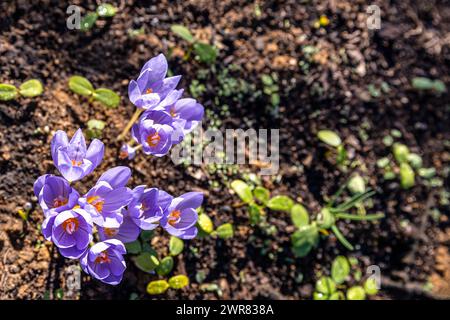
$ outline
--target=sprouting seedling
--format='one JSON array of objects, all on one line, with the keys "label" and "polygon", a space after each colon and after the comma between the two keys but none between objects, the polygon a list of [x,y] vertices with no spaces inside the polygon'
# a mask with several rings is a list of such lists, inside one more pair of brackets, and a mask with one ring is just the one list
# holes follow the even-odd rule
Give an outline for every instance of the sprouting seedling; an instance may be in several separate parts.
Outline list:
[{"label": "sprouting seedling", "polygon": [[233,226],[231,223],[225,223],[219,226],[215,229],[212,221],[210,217],[204,212],[200,212],[198,216],[197,225],[199,232],[198,237],[200,238],[205,237],[209,235],[213,237],[217,237],[223,239],[227,239],[233,237],[234,233]]},{"label": "sprouting seedling", "polygon": [[278,106],[280,102],[279,87],[275,82],[275,80],[273,76],[266,74],[262,74],[261,78],[263,85],[264,86],[263,91],[266,95],[270,97],[272,105],[272,106],[276,107]]},{"label": "sprouting seedling", "polygon": [[93,119],[92,119],[87,122],[87,128],[88,128],[86,133],[87,133],[88,138],[92,139],[95,138],[100,138],[102,134],[103,129],[105,128],[106,124],[104,121]]},{"label": "sprouting seedling", "polygon": [[114,16],[117,12],[117,8],[110,4],[101,4],[97,7],[95,12],[89,12],[81,19],[80,24],[80,30],[84,32],[86,32],[92,29],[96,22],[99,18],[110,18]]},{"label": "sprouting seedling", "polygon": [[73,92],[83,96],[87,97],[91,100],[97,101],[109,108],[115,108],[119,105],[120,101],[120,96],[116,93],[110,89],[102,88],[95,89],[89,80],[81,76],[76,75],[69,78],[69,87]]},{"label": "sprouting seedling", "polygon": [[231,187],[248,208],[250,224],[255,225],[261,223],[266,214],[265,210],[268,208],[275,211],[282,211],[289,212],[294,204],[293,200],[288,197],[283,195],[278,195],[271,198],[270,193],[266,188],[259,186],[253,188],[243,181],[241,180],[235,180],[231,183]]},{"label": "sprouting seedling", "polygon": [[189,43],[189,49],[185,56],[188,60],[191,52],[193,50],[197,56],[199,61],[208,64],[213,64],[217,57],[217,49],[215,46],[202,42],[195,38],[189,30],[185,26],[181,25],[171,25],[171,31],[181,38]]},{"label": "sprouting seedling", "polygon": [[434,80],[424,77],[414,77],[411,83],[413,87],[417,90],[424,91],[433,91],[439,94],[443,93],[446,91],[446,87],[443,81],[439,80]]},{"label": "sprouting seedling", "polygon": [[322,27],[323,28],[327,27],[330,23],[330,21],[328,17],[326,15],[322,14],[313,24],[314,28],[318,29],[318,28]]},{"label": "sprouting seedling", "polygon": [[29,214],[32,208],[32,204],[29,202],[28,202],[22,207],[24,208],[19,209],[18,212],[19,216],[25,221],[27,221],[29,216]]},{"label": "sprouting seedling", "polygon": [[395,142],[395,138],[399,138],[402,136],[400,131],[396,130],[391,130],[391,133],[383,138],[383,143],[387,146],[392,147],[392,154],[393,155],[381,158],[377,162],[377,166],[383,170],[384,180],[391,180],[398,177],[400,184],[403,189],[410,189],[416,184],[416,173],[422,178],[425,185],[436,186],[441,185],[441,181],[439,178],[435,178],[436,171],[434,167],[428,168],[424,168],[422,158],[419,154],[411,152],[408,147],[404,143]]},{"label": "sprouting seedling", "polygon": [[5,83],[0,83],[0,101],[6,101],[16,99],[20,96],[24,97],[29,98],[35,97],[41,95],[43,92],[43,85],[39,80],[35,79],[31,79],[21,84],[18,88],[13,85]]},{"label": "sprouting seedling", "polygon": [[383,213],[361,215],[348,213],[349,211],[374,195],[375,191],[367,190],[362,193],[355,194],[349,199],[340,204],[335,204],[336,200],[344,190],[348,183],[345,183],[331,198],[329,202],[318,213],[315,221],[310,222],[309,214],[303,206],[299,204],[294,205],[291,210],[291,217],[294,224],[298,229],[291,237],[292,250],[295,257],[304,257],[314,248],[318,245],[320,238],[319,233],[327,235],[331,231],[342,244],[349,250],[354,250],[353,246],[344,236],[335,223],[340,219],[354,221],[371,221],[380,219],[384,217]]},{"label": "sprouting seedling", "polygon": [[[313,297],[314,300],[365,300],[367,295],[376,295],[378,292],[377,284],[373,278],[367,278],[362,285],[357,285],[349,287],[348,282],[352,281],[354,282],[361,283],[360,275],[361,271],[355,258],[348,258],[344,256],[337,256],[332,263],[331,272],[330,276],[322,276],[316,281],[315,290]],[[346,294],[344,294],[344,290],[346,290]]]},{"label": "sprouting seedling", "polygon": [[168,281],[164,280],[159,280],[151,281],[147,286],[147,293],[151,295],[156,295],[161,294],[165,292],[170,288],[175,289],[181,289],[189,285],[189,279],[187,276],[183,275],[178,275],[171,277]]},{"label": "sprouting seedling", "polygon": [[330,153],[327,153],[327,158],[331,159],[334,157],[337,164],[341,166],[345,165],[347,158],[347,152],[343,144],[341,139],[338,134],[333,131],[329,130],[320,130],[317,134],[318,138],[328,146],[331,147]]}]

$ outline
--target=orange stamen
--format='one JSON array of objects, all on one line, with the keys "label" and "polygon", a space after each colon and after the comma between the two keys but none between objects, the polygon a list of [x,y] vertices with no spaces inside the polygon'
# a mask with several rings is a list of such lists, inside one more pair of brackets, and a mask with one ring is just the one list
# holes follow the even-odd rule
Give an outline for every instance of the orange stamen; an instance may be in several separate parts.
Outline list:
[{"label": "orange stamen", "polygon": [[146,89],[146,94],[150,94],[154,92],[153,91],[151,88],[147,88],[149,89]]},{"label": "orange stamen", "polygon": [[57,208],[65,205],[68,203],[68,199],[64,198],[56,198],[55,200],[54,198],[53,204],[53,208]]},{"label": "orange stamen", "polygon": [[98,212],[102,212],[103,207],[104,203],[104,200],[101,200],[99,196],[92,196],[87,198],[87,202],[95,207]]},{"label": "orange stamen", "polygon": [[104,232],[106,236],[110,238],[115,236],[118,232],[118,229],[108,228],[104,228]]},{"label": "orange stamen", "polygon": [[68,234],[72,234],[77,231],[79,226],[79,222],[77,218],[70,218],[66,220],[62,223],[63,230],[64,229]]},{"label": "orange stamen", "polygon": [[181,212],[178,210],[173,210],[169,215],[168,219],[168,223],[172,226],[174,226],[178,221],[181,215]]},{"label": "orange stamen", "polygon": [[146,140],[149,146],[154,147],[158,144],[161,138],[158,132],[156,132],[148,136]]},{"label": "orange stamen", "polygon": [[82,161],[71,160],[73,166],[81,166],[82,165]]},{"label": "orange stamen", "polygon": [[177,115],[174,108],[171,108],[170,110],[170,114],[172,117],[176,117]]},{"label": "orange stamen", "polygon": [[104,251],[102,251],[96,258],[94,262],[97,264],[100,263],[100,264],[105,263],[110,263],[111,261],[106,250]]}]

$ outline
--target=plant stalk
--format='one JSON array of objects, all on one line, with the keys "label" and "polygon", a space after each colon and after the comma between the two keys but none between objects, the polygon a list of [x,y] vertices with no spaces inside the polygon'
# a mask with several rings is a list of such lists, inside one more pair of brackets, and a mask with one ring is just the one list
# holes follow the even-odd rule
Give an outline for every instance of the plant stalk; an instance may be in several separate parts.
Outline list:
[{"label": "plant stalk", "polygon": [[143,111],[143,109],[141,109],[137,108],[135,112],[121,133],[117,138],[116,140],[119,141],[123,139],[126,135],[132,126],[138,119],[140,115]]}]

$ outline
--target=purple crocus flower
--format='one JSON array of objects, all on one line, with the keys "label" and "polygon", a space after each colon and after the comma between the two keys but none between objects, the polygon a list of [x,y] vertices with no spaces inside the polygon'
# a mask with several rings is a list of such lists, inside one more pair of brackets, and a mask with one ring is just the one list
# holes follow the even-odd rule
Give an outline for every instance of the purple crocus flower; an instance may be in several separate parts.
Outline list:
[{"label": "purple crocus flower", "polygon": [[65,179],[71,182],[79,180],[90,173],[101,163],[104,152],[104,144],[99,140],[95,138],[87,149],[85,139],[80,128],[78,129],[72,138],[69,143],[67,135],[64,131],[58,130],[52,139],[51,144],[51,153],[55,165]]},{"label": "purple crocus flower", "polygon": [[123,221],[123,217],[121,211],[124,207],[128,205],[132,199],[132,192],[129,188],[125,187],[131,175],[131,171],[128,167],[118,166],[106,171],[99,179],[94,187],[85,195],[79,199],[79,203],[92,217],[93,222],[99,226],[109,228],[118,228]]},{"label": "purple crocus flower", "polygon": [[121,282],[126,266],[123,256],[126,252],[124,244],[120,241],[116,239],[110,239],[97,243],[91,247],[89,249],[80,259],[80,264],[83,270],[95,278],[105,283],[112,285],[116,285]]},{"label": "purple crocus flower", "polygon": [[142,145],[143,153],[150,154],[160,157],[168,153],[172,145],[172,134],[175,132],[172,126],[173,120],[169,113],[162,110],[148,110],[142,115],[137,124],[133,125],[132,130],[132,136],[138,143]]},{"label": "purple crocus flower", "polygon": [[138,237],[140,233],[140,229],[138,225],[135,224],[133,220],[129,215],[126,209],[122,209],[123,220],[121,224],[118,228],[108,228],[98,227],[99,237],[100,235],[100,240],[117,239],[123,242],[123,243],[127,243],[135,241]]},{"label": "purple crocus flower", "polygon": [[179,133],[177,138],[173,135],[172,143],[176,144],[181,142],[185,136],[195,129],[202,119],[204,114],[204,107],[194,99],[190,98],[184,98],[176,101],[174,104],[170,105],[164,106],[165,111],[169,113],[173,119],[173,127],[176,129],[180,129],[182,134]]},{"label": "purple crocus flower", "polygon": [[165,192],[156,188],[146,188],[146,186],[137,186],[133,191],[133,200],[128,207],[128,212],[130,217],[137,226],[144,230],[151,230],[155,229],[173,199],[174,198]]},{"label": "purple crocus flower", "polygon": [[199,192],[190,192],[184,194],[177,198],[174,198],[169,206],[160,222],[161,226],[170,234],[182,239],[191,239],[195,237],[198,231],[195,225],[197,221],[198,217],[197,211],[195,209],[201,206],[203,199],[203,194]]},{"label": "purple crocus flower", "polygon": [[121,159],[126,159],[126,157],[129,160],[135,159],[134,158],[136,154],[136,149],[131,146],[128,144],[123,144],[121,147],[119,155],[120,160]]},{"label": "purple crocus flower", "polygon": [[92,220],[89,214],[84,210],[80,208],[75,208],[77,209],[67,210],[59,213],[54,212],[45,219],[42,225],[42,231],[45,238],[50,241],[50,240],[58,247],[61,254],[65,257],[75,259],[80,257],[86,250],[92,238]]},{"label": "purple crocus flower", "polygon": [[138,81],[133,80],[129,82],[128,92],[130,101],[139,108],[144,109],[150,109],[158,105],[158,103],[165,99],[171,91],[175,89],[181,78],[181,76],[176,76],[165,78],[167,73],[168,66],[166,58],[163,54],[159,54],[159,55],[149,60],[143,67],[137,80]]},{"label": "purple crocus flower", "polygon": [[79,193],[73,188],[69,184],[65,179],[52,175],[47,174],[38,178],[34,184],[34,192],[39,201],[40,206],[43,210],[46,217],[50,215],[71,209],[78,203]]}]

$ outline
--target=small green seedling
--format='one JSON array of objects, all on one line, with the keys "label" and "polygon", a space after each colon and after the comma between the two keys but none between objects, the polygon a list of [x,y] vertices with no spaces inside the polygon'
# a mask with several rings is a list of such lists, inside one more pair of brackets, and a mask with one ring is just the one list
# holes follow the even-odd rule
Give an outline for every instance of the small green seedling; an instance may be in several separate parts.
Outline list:
[{"label": "small green seedling", "polygon": [[38,96],[43,93],[43,85],[39,80],[35,79],[31,79],[21,84],[18,88],[13,85],[4,83],[0,83],[0,101],[6,101],[10,100],[17,99],[19,95],[23,97],[30,98]]},{"label": "small green seedling", "polygon": [[412,86],[417,90],[421,90],[421,91],[425,90],[429,91],[430,90],[435,92],[439,94],[443,93],[446,91],[446,87],[443,81],[439,80],[434,80],[424,77],[416,77],[412,79]]},{"label": "small green seedling", "polygon": [[291,217],[294,225],[299,229],[292,234],[291,239],[292,251],[295,257],[304,257],[313,249],[318,246],[320,238],[320,233],[327,235],[331,231],[342,244],[349,250],[353,250],[353,246],[344,236],[337,226],[336,222],[340,219],[354,221],[372,221],[380,219],[384,217],[383,213],[361,215],[348,213],[353,207],[357,207],[376,193],[368,189],[361,193],[356,193],[348,200],[338,205],[334,205],[336,200],[348,185],[348,182],[341,187],[326,205],[320,211],[317,215],[315,220],[310,222],[309,214],[303,206],[294,205],[291,210]]},{"label": "small green seedling", "polygon": [[159,280],[151,281],[147,286],[147,293],[151,295],[156,295],[161,294],[165,292],[170,288],[179,290],[189,285],[189,279],[187,276],[183,275],[178,275],[171,277],[168,281],[164,280]]},{"label": "small green seedling", "polygon": [[196,55],[196,59],[197,59],[201,62],[208,64],[213,64],[217,57],[217,48],[209,44],[201,42],[194,37],[189,30],[185,26],[181,25],[171,25],[171,31],[181,38],[189,43],[189,49],[184,58],[189,59],[191,52],[194,51]]},{"label": "small green seedling", "polygon": [[275,77],[272,76],[267,74],[263,74],[261,78],[263,85],[263,91],[266,95],[270,97],[272,106],[277,107],[280,103],[279,87],[277,83],[275,81]]},{"label": "small green seedling", "polygon": [[392,146],[392,156],[389,156],[381,158],[377,161],[377,166],[384,171],[383,175],[385,180],[392,180],[398,177],[400,184],[403,189],[410,189],[416,184],[416,176],[419,175],[423,180],[422,180],[425,185],[434,186],[433,179],[436,172],[434,168],[423,168],[423,162],[422,158],[419,154],[411,152],[406,145],[395,141],[395,138],[401,138],[402,136],[401,132],[397,130],[391,130],[390,135],[383,138],[386,146]]},{"label": "small green seedling", "polygon": [[[315,287],[315,291],[313,294],[313,300],[365,300],[367,295],[376,295],[378,292],[376,281],[372,278],[367,278],[362,285],[357,285],[349,287],[349,282],[355,282],[360,283],[361,279],[361,270],[359,269],[357,260],[353,258],[348,258],[344,256],[338,256],[332,263],[331,272],[331,276],[321,276],[317,281]],[[355,263],[351,260],[356,260],[356,263]]]},{"label": "small green seedling", "polygon": [[110,4],[104,3],[105,4],[101,4],[97,7],[95,12],[89,12],[81,19],[80,24],[80,30],[84,32],[86,32],[92,29],[96,22],[99,18],[110,18],[114,16],[117,12],[117,8]]},{"label": "small green seedling", "polygon": [[227,239],[233,237],[234,233],[233,226],[231,223],[225,223],[220,225],[214,230],[214,225],[210,217],[204,212],[200,212],[198,217],[197,226],[199,231],[198,233],[198,237],[205,237],[209,235],[213,237],[218,237],[222,239]]},{"label": "small green seedling", "polygon": [[75,76],[70,77],[69,82],[69,86],[70,90],[77,94],[87,97],[92,101],[93,100],[97,101],[109,108],[115,108],[119,105],[120,101],[120,96],[116,93],[110,89],[102,88],[95,89],[89,80],[81,76]]},{"label": "small green seedling", "polygon": [[87,122],[87,128],[88,128],[87,132],[87,136],[91,139],[96,138],[100,138],[102,134],[103,129],[105,128],[106,124],[104,121],[93,119],[92,119]]},{"label": "small green seedling", "polygon": [[320,130],[317,134],[318,138],[328,146],[332,149],[328,153],[327,151],[326,157],[331,160],[334,159],[338,166],[345,167],[347,160],[347,152],[343,144],[341,139],[338,134],[333,131],[329,130]]}]

